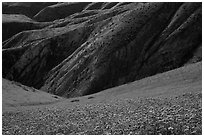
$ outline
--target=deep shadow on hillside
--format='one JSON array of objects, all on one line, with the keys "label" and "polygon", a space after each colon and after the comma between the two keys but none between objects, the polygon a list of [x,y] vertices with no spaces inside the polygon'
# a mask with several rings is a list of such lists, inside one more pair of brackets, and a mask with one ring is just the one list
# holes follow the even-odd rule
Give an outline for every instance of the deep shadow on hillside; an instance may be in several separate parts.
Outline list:
[{"label": "deep shadow on hillside", "polygon": [[[106,89],[124,84],[173,69],[202,60],[201,52],[202,48],[202,3],[105,3],[56,3],[38,9],[30,17],[29,22],[26,17],[19,23],[19,19],[8,21],[3,21],[5,26],[12,23],[21,26],[22,30],[14,30],[9,27],[2,33],[4,39],[2,48],[3,78],[20,82],[25,85],[34,87],[50,93],[69,98],[74,97],[92,94]],[[3,13],[8,13],[17,14],[17,11],[7,12],[3,7]],[[80,7],[76,10],[69,7],[76,5]],[[21,14],[24,14],[24,7]]]}]

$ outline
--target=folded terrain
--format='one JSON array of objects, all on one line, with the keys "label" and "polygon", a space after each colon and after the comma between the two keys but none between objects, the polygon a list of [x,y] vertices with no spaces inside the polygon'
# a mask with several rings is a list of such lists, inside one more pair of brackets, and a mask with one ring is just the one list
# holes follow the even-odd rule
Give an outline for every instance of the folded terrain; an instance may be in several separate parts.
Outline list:
[{"label": "folded terrain", "polygon": [[198,135],[202,134],[202,3],[195,2],[177,3],[115,2],[2,2],[2,9],[2,98],[2,134],[7,135],[53,135],[75,134],[84,135],[97,135],[122,134],[141,135],[145,134],[164,135]]},{"label": "folded terrain", "polygon": [[[25,85],[34,87],[53,94],[69,98],[92,94],[109,88],[114,87],[170,70],[202,60],[202,3],[59,3],[44,8],[35,15],[32,19],[39,24],[43,23],[43,28],[32,28],[32,30],[22,31],[5,40],[2,47],[3,77],[7,79],[17,81]],[[69,8],[71,5],[82,5],[76,10]],[[7,31],[2,33],[7,36]],[[51,14],[56,12],[56,15]]]},{"label": "folded terrain", "polygon": [[2,5],[2,13],[5,14],[21,14],[25,15],[29,17],[32,17],[40,11],[38,10],[40,10],[50,5],[56,4],[58,2],[3,2]]},{"label": "folded terrain", "polygon": [[48,21],[52,21],[57,19],[61,19],[73,14],[77,12],[81,12],[83,9],[84,8],[90,3],[86,2],[68,2],[66,3],[58,3],[54,5],[51,5],[43,9],[37,14],[33,17],[36,21],[40,21],[43,22]]},{"label": "folded terrain", "polygon": [[30,18],[24,15],[18,14],[3,14],[2,17],[2,32],[3,34],[2,39],[3,41],[8,39],[12,36],[20,32],[28,30],[42,29],[43,28],[46,26],[50,25],[51,23],[46,22],[42,23],[36,22]]}]

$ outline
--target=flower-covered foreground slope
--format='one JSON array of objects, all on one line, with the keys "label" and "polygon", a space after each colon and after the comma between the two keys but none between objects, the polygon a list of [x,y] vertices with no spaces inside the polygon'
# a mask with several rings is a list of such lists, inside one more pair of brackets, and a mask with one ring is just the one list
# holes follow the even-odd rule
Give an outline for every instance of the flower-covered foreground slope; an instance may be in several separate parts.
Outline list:
[{"label": "flower-covered foreground slope", "polygon": [[78,106],[72,109],[65,106],[64,109],[51,108],[47,108],[39,110],[28,111],[20,112],[12,112],[4,113],[2,122],[3,126],[3,134],[89,134],[136,134],[183,134],[202,134],[202,104],[201,106],[202,97],[201,93],[193,94],[188,93],[172,98],[150,98],[134,100],[135,99],[123,99],[112,102],[96,104],[86,105],[82,107]]}]

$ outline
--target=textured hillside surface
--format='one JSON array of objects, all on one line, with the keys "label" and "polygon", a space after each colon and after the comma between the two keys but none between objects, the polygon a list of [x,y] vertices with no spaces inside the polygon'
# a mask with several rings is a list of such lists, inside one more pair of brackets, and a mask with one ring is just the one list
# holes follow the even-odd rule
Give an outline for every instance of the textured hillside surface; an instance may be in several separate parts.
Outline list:
[{"label": "textured hillside surface", "polygon": [[[10,27],[3,31],[4,42],[2,47],[3,77],[7,79],[17,81],[25,85],[34,87],[50,93],[69,98],[87,95],[101,91],[106,89],[124,84],[186,65],[197,62],[202,60],[202,3],[102,3],[58,3],[45,6],[40,9],[36,8],[39,11],[30,17],[29,21],[32,25],[27,28],[26,25],[28,18],[24,16],[25,20],[23,22],[22,31],[17,30],[13,32],[9,31]],[[11,20],[18,24],[19,20]],[[5,11],[3,9],[3,13],[9,13]]]},{"label": "textured hillside surface", "polygon": [[31,2],[33,3],[29,2],[3,2],[2,5],[2,13],[5,14],[21,14],[25,15],[29,17],[32,17],[40,11],[38,10],[40,10],[50,5],[56,4],[56,2]]},{"label": "textured hillside surface", "polygon": [[33,20],[24,15],[18,14],[3,14],[2,17],[2,31],[3,35],[2,37],[3,41],[8,39],[12,36],[18,33],[23,31],[37,29],[41,29],[45,27],[46,26],[50,25],[52,23],[44,23],[46,22],[42,23],[36,22]]},{"label": "textured hillside surface", "polygon": [[[24,105],[17,104],[21,100],[17,100],[14,102],[9,102],[10,106],[3,105],[2,124],[2,134],[36,134],[60,134],[75,134],[85,135],[98,134],[133,134],[131,135],[140,134],[152,134],[157,135],[161,134],[188,135],[202,134],[202,63],[199,62],[170,71],[140,80],[114,88],[108,89],[104,91],[91,95],[63,100],[46,104],[33,104],[26,101],[25,100]],[[18,96],[22,95],[24,97],[33,99],[29,101],[40,100],[37,98],[33,98],[34,95],[42,95],[42,93],[38,91],[34,92],[30,91],[29,88],[20,84],[3,80],[3,100],[6,97],[12,97],[13,93],[17,93],[14,89],[18,90]],[[49,100],[51,99],[51,95],[45,93],[43,97]],[[18,86],[18,88],[13,88],[9,85]],[[6,99],[2,101],[8,102]]]},{"label": "textured hillside surface", "polygon": [[35,20],[43,22],[48,21],[52,21],[57,19],[61,19],[66,17],[77,12],[81,12],[89,3],[77,2],[79,3],[75,2],[72,2],[68,3],[60,3],[53,5],[47,7],[43,9],[37,14],[34,17]]}]

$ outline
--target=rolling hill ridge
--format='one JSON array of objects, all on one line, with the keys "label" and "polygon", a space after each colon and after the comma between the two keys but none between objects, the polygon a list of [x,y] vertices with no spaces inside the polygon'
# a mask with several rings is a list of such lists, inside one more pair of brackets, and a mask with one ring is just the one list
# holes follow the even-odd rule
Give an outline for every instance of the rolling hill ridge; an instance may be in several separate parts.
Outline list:
[{"label": "rolling hill ridge", "polygon": [[[177,68],[190,63],[201,61],[201,53],[197,50],[201,50],[202,36],[201,26],[202,20],[201,3],[111,3],[57,3],[57,4],[46,7],[30,19],[20,21],[24,24],[20,33],[17,31],[9,34],[17,33],[4,41],[2,46],[3,64],[3,77],[7,79],[17,81],[25,85],[34,87],[43,91],[68,98],[87,95],[137,80],[173,69]],[[26,28],[26,22],[36,22],[32,24],[38,28],[32,27]],[[18,19],[9,21],[8,17],[3,22],[6,24],[12,22],[18,23]],[[68,7],[75,5],[79,7],[77,11]],[[2,36],[8,35],[6,30]],[[40,17],[46,20],[36,20]],[[59,14],[54,17],[53,12]],[[51,15],[52,19],[45,19]],[[64,9],[68,13],[63,13]],[[15,17],[20,19],[20,15]]]}]

